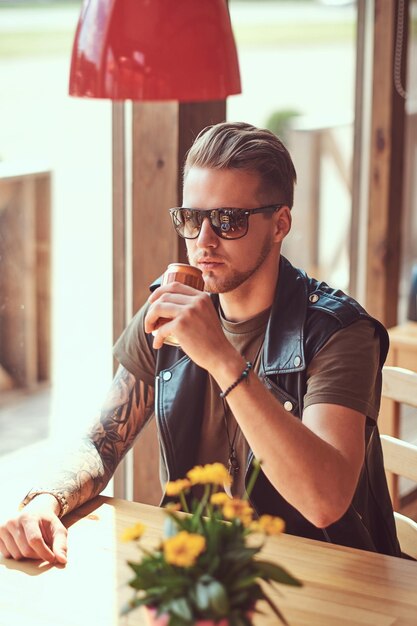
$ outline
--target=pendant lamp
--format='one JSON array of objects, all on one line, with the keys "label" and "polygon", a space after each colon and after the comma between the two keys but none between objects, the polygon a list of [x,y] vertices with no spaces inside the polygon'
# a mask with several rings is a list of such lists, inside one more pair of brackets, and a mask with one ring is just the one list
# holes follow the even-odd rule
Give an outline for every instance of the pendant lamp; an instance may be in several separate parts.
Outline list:
[{"label": "pendant lamp", "polygon": [[70,75],[69,93],[73,96],[117,100],[159,101],[172,100],[185,102],[219,100],[241,91],[237,54],[226,0],[84,0],[73,47]]}]

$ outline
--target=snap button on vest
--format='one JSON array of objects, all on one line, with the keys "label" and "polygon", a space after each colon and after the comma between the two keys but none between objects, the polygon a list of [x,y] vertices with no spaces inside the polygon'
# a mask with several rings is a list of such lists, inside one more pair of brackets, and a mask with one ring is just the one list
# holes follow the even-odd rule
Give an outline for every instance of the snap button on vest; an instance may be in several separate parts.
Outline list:
[{"label": "snap button on vest", "polygon": [[319,295],[315,294],[311,294],[309,297],[309,301],[313,303],[316,303],[319,299]]},{"label": "snap button on vest", "polygon": [[298,356],[297,355],[294,359],[294,366],[297,367],[301,364],[301,358]]},{"label": "snap button on vest", "polygon": [[162,377],[164,381],[167,381],[171,379],[172,375],[173,374],[169,371],[165,371],[162,373]]},{"label": "snap button on vest", "polygon": [[291,411],[293,409],[293,405],[292,402],[288,401],[285,401],[284,405],[283,405],[285,410],[287,411]]}]

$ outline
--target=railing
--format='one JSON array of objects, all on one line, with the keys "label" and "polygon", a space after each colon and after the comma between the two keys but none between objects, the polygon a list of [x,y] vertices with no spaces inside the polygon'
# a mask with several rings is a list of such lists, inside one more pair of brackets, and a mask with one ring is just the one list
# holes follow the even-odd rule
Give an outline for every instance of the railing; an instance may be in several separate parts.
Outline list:
[{"label": "railing", "polygon": [[[307,270],[311,275],[348,290],[350,269],[349,249],[352,208],[352,178],[353,128],[352,123],[341,122],[333,124],[301,124],[290,131],[289,147],[294,159],[298,175],[293,214],[293,231],[284,245],[283,252],[297,265]],[[400,290],[400,318],[405,317],[412,265],[417,261],[417,165],[417,111],[407,114],[404,184],[404,211],[402,245],[403,251]]]}]

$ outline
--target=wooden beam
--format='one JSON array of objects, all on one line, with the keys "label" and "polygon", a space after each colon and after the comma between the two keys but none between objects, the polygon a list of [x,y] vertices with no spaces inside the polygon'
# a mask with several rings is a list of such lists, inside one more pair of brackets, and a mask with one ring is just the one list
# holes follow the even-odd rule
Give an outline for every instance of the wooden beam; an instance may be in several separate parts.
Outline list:
[{"label": "wooden beam", "polygon": [[132,185],[132,269],[133,313],[139,309],[149,296],[149,284],[164,271],[169,263],[178,260],[178,241],[167,210],[177,204],[177,184],[179,169],[177,158],[178,150],[178,103],[145,103],[133,104],[132,133],[133,140]]},{"label": "wooden beam", "polygon": [[364,128],[366,127],[365,104],[367,93],[365,81],[367,54],[366,56],[367,24],[366,0],[358,0],[357,5],[356,51],[354,124],[353,145],[352,180],[352,193],[351,216],[349,244],[349,294],[356,299],[360,299],[358,278],[360,247],[360,218],[362,206],[361,199],[361,190],[363,182],[364,166],[363,149],[364,143]]},{"label": "wooden beam", "polygon": [[[127,228],[126,183],[126,158],[125,135],[125,102],[112,102],[112,174],[113,248],[112,268],[113,272],[113,337],[114,341],[120,336],[127,323],[126,288],[127,254],[126,246]],[[127,468],[125,460],[117,468],[113,478],[114,495],[123,498],[127,498]],[[113,364],[114,373],[118,366],[115,358]]]},{"label": "wooden beam", "polygon": [[[187,152],[201,130],[207,126],[222,122],[226,119],[226,101],[221,101],[188,103],[180,103],[178,117],[178,126],[179,130],[178,139],[178,162],[179,168],[177,180],[177,198],[178,206],[182,205],[183,170],[183,166]],[[187,262],[185,243],[183,239],[179,239],[178,246],[178,262]]]},{"label": "wooden beam", "polygon": [[[170,262],[185,261],[185,250],[175,233],[170,220],[167,208],[181,204],[182,190],[182,169],[184,157],[199,131],[207,125],[225,120],[225,102],[213,102],[188,104],[168,103],[137,103],[133,104],[132,127],[133,146],[132,183],[132,285],[126,288],[132,290],[133,314],[142,306],[149,294],[149,284],[164,271]],[[133,459],[133,500],[153,504],[158,503],[161,495],[159,480],[159,451],[155,423],[150,423],[135,444]]]},{"label": "wooden beam", "polygon": [[[373,65],[373,82],[369,200],[366,278],[366,306],[369,312],[378,318],[388,327],[396,325],[399,288],[399,274],[401,250],[401,233],[403,170],[404,152],[405,102],[394,87],[394,71],[398,15],[400,3],[389,0],[376,0],[375,5]],[[403,0],[404,14],[402,36],[403,44],[400,56],[401,60],[401,82],[405,85],[409,0]]]},{"label": "wooden beam", "polygon": [[[132,133],[133,138],[132,210],[132,290],[133,314],[141,307],[149,296],[149,286],[166,268],[168,264],[178,259],[178,241],[167,210],[177,204],[177,191],[178,169],[177,155],[178,145],[178,103],[168,103],[137,103],[133,104]],[[133,500],[158,505],[161,495],[159,480],[159,457],[156,425],[154,421],[146,427],[136,444],[133,455]]]}]

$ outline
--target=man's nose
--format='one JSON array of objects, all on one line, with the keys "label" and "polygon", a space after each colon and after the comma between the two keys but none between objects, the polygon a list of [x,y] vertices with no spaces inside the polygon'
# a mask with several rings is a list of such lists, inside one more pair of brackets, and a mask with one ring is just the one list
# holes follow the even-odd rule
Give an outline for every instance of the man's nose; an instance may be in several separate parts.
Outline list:
[{"label": "man's nose", "polygon": [[208,218],[204,218],[201,227],[199,235],[197,239],[197,245],[202,248],[209,247],[213,247],[217,246],[219,239],[213,230],[210,224],[210,220]]}]

